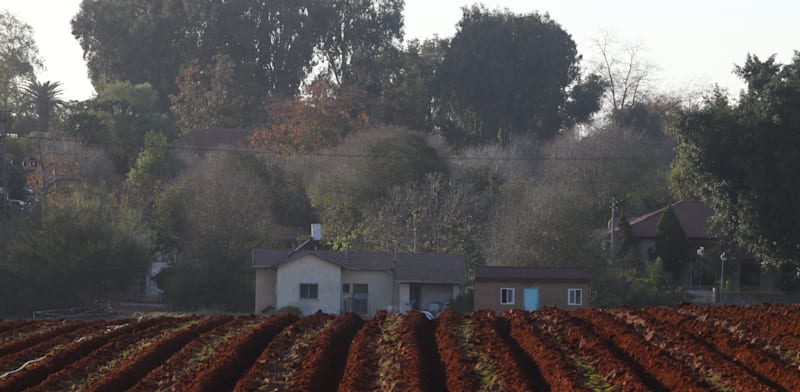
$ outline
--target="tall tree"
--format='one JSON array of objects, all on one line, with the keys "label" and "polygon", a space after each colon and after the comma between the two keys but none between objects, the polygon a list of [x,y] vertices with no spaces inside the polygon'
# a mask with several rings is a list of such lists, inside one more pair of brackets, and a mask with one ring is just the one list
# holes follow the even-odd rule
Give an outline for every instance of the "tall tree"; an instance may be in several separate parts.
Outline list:
[{"label": "tall tree", "polygon": [[308,152],[334,146],[340,142],[348,135],[365,129],[368,125],[365,97],[359,90],[353,88],[339,87],[332,84],[324,73],[318,77],[306,87],[304,97],[297,96],[284,98],[271,103],[267,107],[271,114],[271,120],[267,126],[257,129],[251,140],[254,145],[274,151],[299,151]]},{"label": "tall tree", "polygon": [[682,111],[675,131],[678,141],[678,156],[673,164],[672,187],[680,196],[697,195],[716,211],[711,221],[720,228],[726,240],[735,243],[755,256],[764,263],[778,266],[786,262],[798,268],[800,257],[800,211],[796,207],[800,201],[800,183],[796,174],[800,169],[800,103],[800,53],[796,52],[790,64],[778,64],[773,56],[764,61],[755,56],[748,55],[744,65],[736,68],[736,73],[747,83],[747,89],[732,103],[722,92],[716,92],[701,108]]},{"label": "tall tree", "polygon": [[688,244],[686,235],[679,219],[669,204],[664,210],[656,226],[655,251],[654,256],[661,260],[663,270],[668,274],[673,282],[679,278],[683,261],[685,261]]},{"label": "tall tree", "polygon": [[548,16],[535,13],[519,15],[504,11],[490,11],[479,6],[463,9],[463,16],[445,57],[440,73],[443,90],[443,127],[452,140],[460,139],[469,143],[507,142],[512,135],[532,135],[539,138],[547,138],[557,134],[566,119],[564,114],[570,85],[576,82],[579,74],[577,49],[570,35]]},{"label": "tall tree", "polygon": [[438,151],[431,146],[425,136],[419,133],[393,127],[388,127],[351,135],[336,147],[326,150],[311,161],[305,169],[308,193],[311,204],[318,212],[329,244],[335,248],[364,249],[364,227],[365,215],[370,205],[388,196],[393,189],[424,180],[429,173],[447,173],[448,167]]},{"label": "tall tree", "polygon": [[184,134],[196,128],[241,128],[255,125],[263,115],[259,111],[251,109],[261,103],[261,97],[247,96],[236,79],[235,65],[229,56],[225,55],[214,55],[215,64],[205,68],[195,61],[183,68],[176,81],[179,89],[178,93],[170,97],[172,114],[176,117],[176,123]]},{"label": "tall tree", "polygon": [[159,282],[165,288],[168,302],[187,308],[212,308],[233,311],[252,309],[253,275],[248,256],[251,249],[259,247],[279,247],[276,210],[284,205],[275,201],[284,187],[261,161],[250,155],[230,154],[215,154],[202,162],[160,196],[156,204],[155,218],[156,238],[162,251],[176,253],[176,260]]},{"label": "tall tree", "polygon": [[24,86],[24,102],[32,107],[38,118],[38,130],[44,132],[48,131],[53,113],[56,109],[64,104],[64,101],[60,99],[62,92],[60,82],[48,82],[41,83],[35,80]]},{"label": "tall tree", "polygon": [[82,46],[91,79],[97,91],[104,81],[115,80],[124,80],[134,84],[149,83],[159,94],[159,109],[166,110],[168,95],[176,92],[175,79],[181,66],[190,56],[191,47],[185,38],[189,30],[186,25],[186,15],[181,1],[167,0],[115,0],[103,1],[83,0],[80,5],[80,10],[72,19],[72,33]]},{"label": "tall tree", "polygon": [[9,244],[8,255],[10,259],[22,263],[25,274],[27,295],[30,307],[70,306],[90,304],[97,299],[111,300],[120,299],[137,280],[143,276],[149,259],[150,245],[140,215],[109,196],[105,191],[96,188],[82,187],[54,199],[40,220],[30,220],[24,223],[16,239]]},{"label": "tall tree", "polygon": [[104,80],[125,80],[135,84],[150,83],[160,95],[159,108],[166,110],[169,105],[168,97],[179,92],[175,80],[182,68],[197,60],[199,69],[214,68],[217,55],[225,55],[234,60],[234,75],[242,95],[254,97],[257,106],[265,96],[295,94],[312,66],[313,51],[322,31],[309,21],[319,15],[318,9],[321,5],[314,1],[281,1],[257,2],[246,0],[234,0],[225,2],[164,0],[115,0],[103,1],[83,0],[79,13],[72,20],[73,35],[81,42],[93,82],[96,86]]},{"label": "tall tree", "polygon": [[33,29],[27,24],[21,21],[8,11],[4,10],[0,12],[0,105],[7,107],[18,103],[20,88],[26,81],[33,80],[34,70],[42,66],[38,51],[33,35]]},{"label": "tall tree", "polygon": [[363,86],[376,82],[376,73],[371,69],[376,66],[375,60],[393,49],[395,41],[402,40],[403,16],[404,0],[333,0],[321,2],[324,24],[322,40],[319,52],[335,82],[344,86],[354,83]]},{"label": "tall tree", "polygon": [[610,108],[612,117],[625,109],[634,107],[648,97],[652,92],[652,84],[656,67],[642,58],[643,47],[636,45],[618,42],[611,33],[604,32],[600,38],[594,40],[594,46],[600,57],[595,66],[597,73],[601,75],[608,87],[606,91],[606,103]]}]

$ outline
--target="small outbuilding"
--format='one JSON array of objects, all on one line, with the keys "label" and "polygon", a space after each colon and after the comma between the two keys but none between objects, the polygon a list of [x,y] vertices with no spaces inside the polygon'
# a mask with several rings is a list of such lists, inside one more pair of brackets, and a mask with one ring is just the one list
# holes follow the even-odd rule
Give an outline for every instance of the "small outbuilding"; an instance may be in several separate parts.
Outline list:
[{"label": "small outbuilding", "polygon": [[532,311],[544,306],[554,306],[565,309],[574,309],[588,306],[590,273],[588,269],[566,268],[514,267],[497,266],[480,266],[475,269],[474,292],[474,310],[488,309],[499,312],[514,309],[520,309]]}]

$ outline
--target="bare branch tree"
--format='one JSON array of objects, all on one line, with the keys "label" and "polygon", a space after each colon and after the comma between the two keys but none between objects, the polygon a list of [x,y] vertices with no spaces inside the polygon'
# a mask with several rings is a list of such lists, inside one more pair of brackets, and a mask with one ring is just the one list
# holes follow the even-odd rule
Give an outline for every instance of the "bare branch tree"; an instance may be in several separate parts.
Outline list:
[{"label": "bare branch tree", "polygon": [[610,105],[611,114],[615,113],[627,107],[632,107],[644,96],[651,92],[653,80],[653,75],[657,70],[657,66],[643,59],[644,48],[639,44],[619,43],[611,33],[604,31],[599,38],[592,40],[600,58],[595,63],[596,72],[604,77],[608,84],[606,106]]}]

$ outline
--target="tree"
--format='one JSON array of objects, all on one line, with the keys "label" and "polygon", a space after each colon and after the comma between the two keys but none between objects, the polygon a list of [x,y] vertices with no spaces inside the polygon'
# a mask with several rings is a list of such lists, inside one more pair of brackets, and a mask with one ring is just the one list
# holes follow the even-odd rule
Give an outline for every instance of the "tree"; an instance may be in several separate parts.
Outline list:
[{"label": "tree", "polygon": [[174,127],[167,116],[161,113],[158,108],[158,93],[147,83],[135,85],[129,82],[115,81],[102,84],[98,90],[96,98],[70,106],[63,125],[63,131],[67,136],[74,137],[87,144],[102,147],[113,160],[114,168],[119,175],[125,176],[130,169],[144,145],[145,134],[149,131],[163,132],[168,138],[175,134]]},{"label": "tree", "polygon": [[350,134],[363,130],[368,127],[368,117],[366,113],[365,99],[359,90],[334,86],[325,74],[319,76],[307,86],[304,97],[292,96],[268,104],[267,109],[271,115],[271,120],[267,126],[257,129],[251,139],[252,144],[274,151],[296,151],[309,152],[335,146]]},{"label": "tree", "polygon": [[188,309],[219,309],[231,311],[247,311],[252,309],[254,276],[249,260],[250,251],[255,248],[285,247],[279,234],[287,230],[281,226],[280,214],[296,212],[294,210],[280,211],[290,206],[281,198],[298,197],[285,191],[286,185],[262,161],[251,155],[239,154],[218,154],[210,157],[191,169],[181,180],[161,194],[157,201],[153,219],[158,248],[162,253],[175,254],[175,260],[160,278],[159,284],[164,288],[169,303]]},{"label": "tree", "polygon": [[358,133],[351,135],[335,148],[324,150],[302,168],[311,205],[316,209],[326,233],[327,242],[336,249],[364,249],[364,231],[365,213],[370,205],[388,196],[392,189],[423,180],[430,173],[446,173],[449,169],[438,151],[431,146],[425,136],[419,133],[392,127]]},{"label": "tree", "polygon": [[491,202],[494,196],[491,189],[481,188],[479,184],[474,184],[466,178],[449,178],[441,173],[431,173],[421,180],[394,187],[387,197],[372,202],[364,214],[364,248],[380,251],[422,252],[461,254],[467,257],[469,270],[484,260],[483,245],[485,238],[484,222],[489,218]]},{"label": "tree", "polygon": [[144,148],[128,173],[126,184],[135,189],[139,200],[148,205],[153,202],[159,193],[163,190],[165,183],[175,176],[181,168],[181,162],[176,159],[168,149],[166,136],[161,133],[150,131],[145,135]]},{"label": "tree", "polygon": [[678,141],[678,156],[673,164],[672,187],[681,196],[694,195],[706,202],[715,211],[712,221],[725,243],[738,245],[766,265],[778,266],[787,263],[797,268],[800,257],[800,230],[796,223],[800,217],[795,196],[800,190],[800,185],[795,174],[800,168],[800,157],[796,152],[800,145],[800,54],[796,52],[790,64],[777,64],[773,56],[764,61],[755,56],[748,56],[743,66],[736,68],[736,73],[747,83],[747,90],[742,92],[736,102],[731,102],[722,92],[716,91],[701,108],[684,110],[675,129]]},{"label": "tree", "polygon": [[53,200],[40,220],[29,220],[25,222],[16,238],[8,245],[8,259],[22,264],[29,305],[37,307],[70,306],[90,304],[96,300],[118,300],[143,276],[149,260],[150,245],[145,229],[138,214],[97,188],[82,187]]},{"label": "tree", "polygon": [[[544,140],[558,133],[565,120],[564,113],[568,95],[567,88],[576,82],[579,74],[577,49],[569,34],[547,15],[535,13],[521,15],[498,11],[491,12],[479,6],[464,9],[457,33],[450,43],[440,73],[443,89],[441,121],[449,140],[469,144],[493,142],[508,142],[513,135],[531,135]],[[584,94],[576,93],[572,98],[582,98]],[[586,107],[582,103],[576,107]]]},{"label": "tree", "polygon": [[532,180],[516,180],[508,182],[502,186],[500,196],[488,225],[487,258],[494,265],[538,266],[561,267],[589,267],[601,259],[600,250],[595,238],[597,226],[591,225],[591,206],[584,201],[585,195],[578,189],[567,185],[557,186]]},{"label": "tree", "polygon": [[333,0],[321,3],[324,23],[322,41],[319,47],[319,55],[323,60],[335,83],[342,86],[367,86],[376,82],[375,60],[393,49],[394,40],[402,40],[403,14],[404,0]]},{"label": "tree", "polygon": [[31,106],[38,117],[39,131],[44,132],[48,131],[50,124],[52,115],[55,109],[65,104],[60,98],[62,91],[60,88],[61,82],[48,82],[41,83],[35,80],[29,83],[23,88],[24,96],[24,103]]},{"label": "tree", "polygon": [[602,76],[607,86],[606,95],[606,102],[610,107],[612,118],[619,112],[625,109],[634,107],[649,96],[651,92],[653,74],[656,70],[655,65],[645,61],[640,57],[643,50],[641,46],[629,44],[621,44],[616,41],[612,34],[604,32],[601,37],[593,41],[600,58],[596,65],[596,72]]},{"label": "tree", "polygon": [[260,97],[246,97],[241,92],[246,91],[235,79],[235,65],[228,55],[217,55],[213,66],[202,68],[197,60],[183,68],[176,81],[179,90],[178,94],[170,96],[172,114],[176,117],[176,123],[184,134],[196,128],[241,128],[250,126],[259,122],[258,118],[263,117],[260,112],[251,109],[260,103]]},{"label": "tree", "polygon": [[166,109],[168,95],[177,92],[174,82],[181,65],[185,63],[191,49],[185,37],[190,37],[192,31],[186,27],[186,16],[181,2],[168,0],[119,0],[101,1],[83,0],[80,5],[80,9],[71,22],[73,36],[77,39],[83,49],[90,77],[97,91],[106,80],[123,80],[136,84],[149,83],[159,94],[158,106],[161,111]]},{"label": "tree", "polygon": [[433,132],[435,126],[434,119],[438,105],[439,89],[437,75],[443,62],[449,40],[435,38],[423,41],[413,40],[408,42],[402,50],[381,57],[377,60],[383,64],[379,67],[385,70],[382,74],[380,81],[380,92],[378,99],[374,102],[375,108],[372,116],[384,123],[426,132]]},{"label": "tree", "polygon": [[680,276],[683,261],[685,261],[686,253],[688,246],[688,241],[684,230],[677,216],[669,204],[664,210],[656,226],[655,251],[654,256],[661,260],[663,270],[667,273],[673,282],[677,281]]},{"label": "tree", "polygon": [[294,95],[312,67],[313,52],[316,44],[321,41],[321,22],[317,22],[323,2],[310,1],[260,1],[239,0],[220,2],[205,1],[147,0],[113,0],[100,2],[85,0],[72,21],[73,34],[82,46],[92,80],[96,87],[105,80],[125,80],[135,84],[150,83],[159,94],[159,109],[165,111],[169,105],[169,97],[180,93],[174,82],[184,67],[196,61],[199,70],[212,69],[217,62],[217,56],[226,56],[233,61],[233,76],[240,95],[252,98],[256,105],[246,108],[254,111],[265,97]]},{"label": "tree", "polygon": [[19,87],[29,80],[33,80],[33,73],[35,69],[42,67],[42,63],[39,57],[38,50],[33,35],[33,29],[27,24],[21,21],[9,12],[0,10],[0,105],[7,108],[19,102]]}]

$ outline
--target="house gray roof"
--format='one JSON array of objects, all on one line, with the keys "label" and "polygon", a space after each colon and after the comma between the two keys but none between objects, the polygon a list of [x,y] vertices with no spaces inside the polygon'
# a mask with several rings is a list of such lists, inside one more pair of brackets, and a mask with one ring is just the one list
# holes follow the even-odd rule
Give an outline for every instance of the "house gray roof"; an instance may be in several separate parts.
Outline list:
[{"label": "house gray roof", "polygon": [[349,270],[390,270],[394,267],[396,282],[401,283],[457,284],[466,285],[466,258],[462,255],[422,253],[423,254],[401,253],[371,252],[308,251],[302,251],[291,254],[289,250],[271,250],[253,249],[251,257],[251,263],[254,268],[275,268],[285,262],[309,255],[313,255]]},{"label": "house gray roof", "polygon": [[591,274],[589,270],[577,268],[545,268],[526,266],[517,267],[503,266],[478,266],[475,270],[475,281],[536,281],[589,281]]},{"label": "house gray roof", "polygon": [[[672,208],[686,234],[687,238],[692,239],[715,239],[717,236],[712,233],[709,227],[708,222],[714,212],[707,204],[699,201],[694,201],[684,200],[672,204]],[[632,219],[629,222],[633,230],[635,236],[641,238],[656,238],[657,225],[666,207]]]}]

